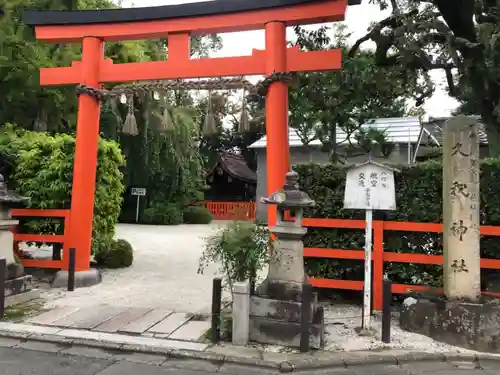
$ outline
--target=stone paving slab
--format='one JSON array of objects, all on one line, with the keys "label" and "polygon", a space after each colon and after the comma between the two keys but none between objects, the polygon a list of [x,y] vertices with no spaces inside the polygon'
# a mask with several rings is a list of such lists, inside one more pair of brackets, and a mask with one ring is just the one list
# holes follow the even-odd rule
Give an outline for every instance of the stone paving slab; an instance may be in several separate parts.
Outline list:
[{"label": "stone paving slab", "polygon": [[171,339],[183,340],[192,341],[197,341],[210,329],[211,325],[211,321],[189,321],[184,324],[175,330],[168,338]]},{"label": "stone paving slab", "polygon": [[50,326],[65,329],[79,329],[99,332],[118,333],[123,333],[161,338],[171,338],[175,340],[198,341],[210,327],[210,321],[190,321],[193,314],[177,313],[164,309],[158,309],[131,307],[121,307],[106,305],[99,305],[86,308],[60,307],[44,313],[36,317],[30,318],[25,322],[42,326]]},{"label": "stone paving slab", "polygon": [[132,322],[123,328],[119,329],[118,332],[141,334],[145,332],[159,322],[163,320],[171,314],[172,314],[172,311],[165,309],[155,309],[142,316],[138,319]]},{"label": "stone paving slab", "polygon": [[167,336],[171,334],[188,321],[192,317],[188,314],[184,313],[173,313],[166,318],[147,330],[149,332],[155,334],[167,335]]},{"label": "stone paving slab", "polygon": [[99,309],[92,314],[87,316],[86,318],[79,321],[70,326],[73,328],[84,329],[92,329],[106,322],[110,319],[125,311],[127,308],[122,308],[111,306],[105,306]]},{"label": "stone paving slab", "polygon": [[29,335],[32,334],[41,334],[54,335],[60,332],[62,328],[53,327],[39,326],[24,324],[16,324],[10,323],[0,322],[0,331],[7,331],[5,332],[13,331],[20,334],[25,333]]},{"label": "stone paving slab", "polygon": [[81,309],[74,307],[59,307],[52,310],[46,312],[34,317],[30,318],[25,322],[29,323],[43,325],[53,325],[54,322],[74,313]]},{"label": "stone paving slab", "polygon": [[100,324],[94,328],[95,331],[110,332],[117,332],[124,329],[130,324],[135,321],[147,314],[152,309],[144,308],[130,308],[112,318]]},{"label": "stone paving slab", "polygon": [[[62,327],[70,327],[81,321],[86,320],[89,316],[89,310],[87,309],[80,309],[75,312],[66,316],[62,317],[62,318],[57,320],[52,323],[53,326]],[[101,306],[99,307],[95,307],[94,309],[94,313],[99,313],[99,311],[104,308]],[[90,315],[91,316],[94,314]]]}]

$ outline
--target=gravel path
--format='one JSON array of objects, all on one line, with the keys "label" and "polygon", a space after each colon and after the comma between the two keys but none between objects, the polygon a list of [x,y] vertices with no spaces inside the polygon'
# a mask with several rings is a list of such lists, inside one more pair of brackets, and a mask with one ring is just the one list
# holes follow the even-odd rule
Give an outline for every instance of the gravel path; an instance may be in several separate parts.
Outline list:
[{"label": "gravel path", "polygon": [[81,307],[102,304],[108,304],[118,306],[164,308],[181,312],[201,313],[210,311],[212,282],[216,270],[216,266],[206,270],[204,275],[197,274],[198,262],[204,248],[204,238],[214,233],[226,223],[215,222],[209,225],[156,226],[121,224],[117,228],[117,238],[123,238],[130,242],[134,248],[134,263],[130,268],[115,270],[104,270],[102,284],[87,288],[80,288],[71,293],[63,290],[48,290],[43,292],[43,298],[48,301],[48,307],[57,306],[70,306]]}]

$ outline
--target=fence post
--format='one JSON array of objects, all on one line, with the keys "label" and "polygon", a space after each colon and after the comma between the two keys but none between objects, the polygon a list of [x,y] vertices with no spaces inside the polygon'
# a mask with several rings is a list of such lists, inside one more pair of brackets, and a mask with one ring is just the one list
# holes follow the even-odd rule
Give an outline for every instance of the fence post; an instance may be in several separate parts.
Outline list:
[{"label": "fence post", "polygon": [[64,238],[62,246],[62,256],[63,270],[67,270],[69,273],[69,267],[70,247],[69,249],[70,244],[69,237],[71,232],[70,229],[70,215],[68,212],[64,218],[64,229],[63,234]]},{"label": "fence post", "polygon": [[68,276],[68,283],[67,287],[68,291],[74,291],[75,287],[75,276],[76,256],[76,249],[74,248],[70,248],[69,251],[69,255]]},{"label": "fence post", "polygon": [[313,289],[312,285],[308,283],[303,284],[301,307],[300,347],[300,352],[303,353],[308,352],[310,348],[310,330],[312,322],[312,310],[311,308],[313,296]]},{"label": "fence post", "polygon": [[384,222],[376,220],[373,224],[373,252],[372,256],[373,264],[373,309],[376,311],[381,311],[383,304],[383,289],[384,267]]},{"label": "fence post", "polygon": [[220,321],[222,298],[222,280],[219,278],[213,278],[212,303],[212,311],[211,334],[211,339],[214,344],[220,341]]},{"label": "fence post", "polygon": [[386,343],[390,343],[391,339],[391,315],[392,293],[392,282],[388,278],[384,278],[383,283],[383,299],[382,322],[382,342]]},{"label": "fence post", "polygon": [[4,258],[0,258],[0,319],[4,317],[5,303],[5,287],[7,275],[7,266],[6,259]]}]

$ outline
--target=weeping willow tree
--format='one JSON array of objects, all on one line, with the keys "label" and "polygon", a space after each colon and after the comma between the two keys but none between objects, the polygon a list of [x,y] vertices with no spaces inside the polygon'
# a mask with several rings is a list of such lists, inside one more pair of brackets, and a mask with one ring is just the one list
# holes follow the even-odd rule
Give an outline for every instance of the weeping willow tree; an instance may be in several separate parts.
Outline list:
[{"label": "weeping willow tree", "polygon": [[[152,93],[134,96],[133,116],[136,128],[129,134],[131,129],[126,122],[130,120],[130,109],[128,103],[121,103],[117,98],[103,105],[101,121],[101,130],[106,138],[112,138],[120,142],[127,161],[127,167],[124,173],[127,187],[147,187],[147,194],[142,205],[143,209],[167,210],[181,212],[188,205],[203,200],[204,184],[202,162],[198,146],[200,135],[198,124],[200,115],[198,111],[188,106],[175,106],[174,92]],[[122,221],[132,221],[135,215],[136,198],[126,194],[122,215]]]}]

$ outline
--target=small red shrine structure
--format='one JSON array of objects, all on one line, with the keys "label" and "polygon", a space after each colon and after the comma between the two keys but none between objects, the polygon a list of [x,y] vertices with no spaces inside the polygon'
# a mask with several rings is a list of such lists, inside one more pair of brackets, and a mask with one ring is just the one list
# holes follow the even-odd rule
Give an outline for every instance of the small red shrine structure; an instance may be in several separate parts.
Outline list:
[{"label": "small red shrine structure", "polygon": [[[211,1],[156,7],[101,10],[69,11],[42,11],[26,10],[24,16],[25,23],[34,27],[36,38],[43,42],[55,44],[82,43],[82,59],[69,67],[41,68],[39,81],[42,86],[82,84],[99,89],[103,83],[162,80],[251,75],[268,75],[278,72],[324,71],[341,69],[341,50],[317,51],[301,51],[297,48],[287,48],[286,27],[290,26],[342,21],[348,5],[360,4],[361,0],[217,0]],[[63,256],[63,266],[67,269],[69,248],[77,248],[76,271],[89,270],[100,114],[100,101],[84,92],[79,98],[76,137],[75,159],[68,241],[65,245]],[[288,88],[284,82],[274,82],[269,87],[266,99],[266,124],[268,164],[267,171],[268,194],[283,186],[285,175],[290,169],[288,138]],[[190,39],[191,35],[245,31],[265,29],[265,50],[254,50],[251,56],[193,59],[190,55]],[[116,64],[104,57],[104,42],[149,39],[168,38],[168,61]],[[275,222],[276,210],[270,207],[268,221],[271,226]]]}]

